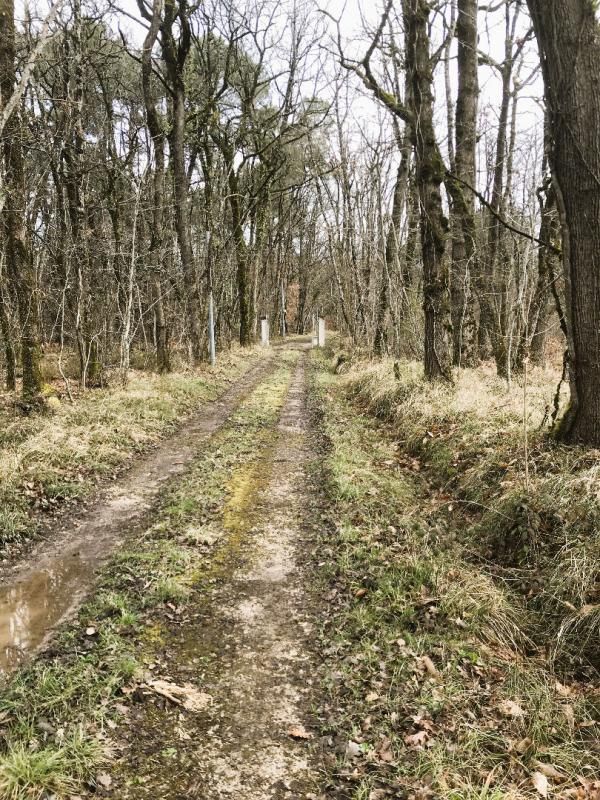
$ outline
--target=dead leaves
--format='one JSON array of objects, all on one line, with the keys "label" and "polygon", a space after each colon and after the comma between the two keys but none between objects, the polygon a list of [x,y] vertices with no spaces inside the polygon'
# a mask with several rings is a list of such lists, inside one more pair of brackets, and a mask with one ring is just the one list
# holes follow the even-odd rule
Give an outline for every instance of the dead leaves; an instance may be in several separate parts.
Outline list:
[{"label": "dead leaves", "polygon": [[428,745],[433,736],[436,731],[436,727],[431,719],[418,715],[414,715],[411,719],[414,725],[418,730],[415,732],[404,736],[403,740],[405,745],[411,748],[422,749]]},{"label": "dead leaves", "polygon": [[515,701],[507,699],[498,704],[498,709],[504,717],[515,718],[523,718],[525,715],[523,708]]},{"label": "dead leaves", "polygon": [[539,773],[543,775],[548,778],[551,778],[557,781],[563,781],[566,779],[564,774],[558,771],[554,766],[550,764],[546,764],[538,761],[533,761],[534,765]]},{"label": "dead leaves", "polygon": [[302,724],[296,724],[289,727],[287,731],[287,735],[294,739],[301,740],[309,740],[313,738],[313,734],[307,731]]},{"label": "dead leaves", "polygon": [[532,776],[532,782],[533,786],[539,795],[545,798],[549,797],[548,796],[549,784],[548,778],[540,772],[535,772]]},{"label": "dead leaves", "polygon": [[110,775],[105,772],[100,772],[96,777],[96,784],[107,790],[112,784],[112,779]]},{"label": "dead leaves", "polygon": [[429,656],[425,655],[426,656],[421,657],[420,662],[426,671],[431,677],[438,678],[440,677],[440,673]]},{"label": "dead leaves", "polygon": [[407,746],[412,747],[422,748],[423,745],[425,745],[428,739],[428,735],[427,731],[421,730],[416,733],[407,735],[404,738],[404,742]]}]

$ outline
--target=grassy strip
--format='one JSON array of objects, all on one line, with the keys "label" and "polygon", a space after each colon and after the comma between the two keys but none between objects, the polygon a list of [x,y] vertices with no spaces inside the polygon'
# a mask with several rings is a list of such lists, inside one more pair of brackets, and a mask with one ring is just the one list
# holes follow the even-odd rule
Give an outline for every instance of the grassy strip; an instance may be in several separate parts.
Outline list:
[{"label": "grassy strip", "polygon": [[53,511],[65,503],[86,496],[100,480],[112,474],[133,455],[142,451],[173,429],[202,402],[214,400],[259,357],[256,351],[247,352],[239,350],[222,355],[217,368],[161,376],[147,373],[134,373],[126,387],[119,386],[90,391],[78,397],[73,404],[54,402],[48,415],[27,417],[15,415],[13,408],[0,408],[0,546],[31,535],[42,515]]},{"label": "grassy strip", "polygon": [[[323,541],[323,579],[329,588],[332,613],[321,635],[327,664],[324,681],[327,701],[322,713],[324,733],[329,736],[335,752],[330,761],[328,797],[379,800],[386,797],[474,799],[539,797],[545,790],[558,797],[591,797],[600,765],[597,734],[599,699],[593,688],[573,681],[561,683],[549,669],[545,656],[531,641],[531,604],[473,554],[485,539],[480,527],[463,530],[474,522],[452,512],[452,490],[470,485],[482,493],[469,469],[484,473],[496,454],[481,448],[482,440],[495,447],[498,433],[488,433],[489,415],[453,411],[450,393],[423,387],[417,378],[397,381],[389,363],[393,402],[381,386],[384,367],[357,370],[341,381],[330,376],[323,362],[313,377],[316,391],[321,393],[322,425],[330,443],[325,476],[332,503],[335,537]],[[508,414],[500,447],[503,452],[513,421]],[[376,420],[374,411],[394,423],[393,428]],[[455,437],[449,443],[441,415]],[[454,466],[465,450],[470,461]]]},{"label": "grassy strip", "polygon": [[452,528],[474,560],[484,564],[522,599],[528,611],[527,634],[544,649],[564,675],[596,680],[600,663],[600,505],[597,488],[600,475],[598,453],[588,449],[562,446],[547,436],[547,428],[540,426],[555,389],[555,375],[541,370],[533,371],[527,388],[526,415],[528,430],[527,460],[523,430],[523,386],[516,386],[509,392],[499,379],[481,370],[464,370],[455,389],[425,385],[416,364],[403,363],[396,379],[391,359],[375,364],[359,365],[344,378],[347,391],[360,408],[392,424],[412,467],[424,472],[431,484],[431,496],[447,526]]},{"label": "grassy strip", "polygon": [[156,661],[174,615],[181,620],[203,596],[202,586],[219,578],[219,569],[242,544],[242,535],[248,524],[243,499],[257,489],[252,467],[271,445],[274,424],[285,399],[291,368],[285,364],[248,397],[178,485],[166,497],[154,516],[154,523],[114,557],[105,570],[92,599],[81,610],[75,623],[62,632],[51,651],[10,678],[0,697],[1,752],[0,757],[0,796],[9,800],[39,800],[49,795],[61,798],[103,784],[115,747],[110,735],[117,723],[127,724],[128,707],[149,665]]}]

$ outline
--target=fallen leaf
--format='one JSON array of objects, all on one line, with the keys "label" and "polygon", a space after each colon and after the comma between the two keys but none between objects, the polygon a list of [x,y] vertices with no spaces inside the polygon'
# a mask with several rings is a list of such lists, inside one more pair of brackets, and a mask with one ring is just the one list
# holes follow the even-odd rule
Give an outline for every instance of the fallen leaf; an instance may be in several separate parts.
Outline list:
[{"label": "fallen leaf", "polygon": [[313,734],[307,731],[301,724],[291,726],[287,731],[287,734],[291,737],[295,739],[302,739],[307,740],[313,738]]},{"label": "fallen leaf", "polygon": [[549,778],[552,778],[559,781],[564,780],[565,776],[560,772],[552,765],[543,763],[538,761],[533,761],[534,765],[539,772],[543,775]]},{"label": "fallen leaf", "polygon": [[533,742],[529,737],[525,737],[525,738],[518,742],[514,747],[514,748],[518,753],[523,754],[532,746]]},{"label": "fallen leaf", "polygon": [[212,702],[212,697],[209,695],[200,691],[189,682],[181,686],[166,680],[150,680],[140,686],[143,690],[145,688],[192,712],[198,712],[207,708]]},{"label": "fallen leaf", "polygon": [[548,796],[548,787],[549,789],[548,779],[545,775],[538,771],[532,775],[532,783],[538,794],[545,798]]},{"label": "fallen leaf", "polygon": [[521,718],[525,716],[525,713],[519,704],[514,701],[510,700],[503,700],[498,706],[498,708],[502,714],[508,717]]},{"label": "fallen leaf", "polygon": [[429,674],[434,677],[439,677],[440,673],[429,656],[423,656],[421,659],[421,663],[425,668],[428,673]]},{"label": "fallen leaf", "polygon": [[573,691],[571,688],[561,683],[561,682],[556,679],[555,684],[556,691],[563,697],[569,697],[572,695]]},{"label": "fallen leaf", "polygon": [[360,748],[359,744],[353,741],[349,741],[346,747],[346,755],[350,757],[357,757],[360,753]]},{"label": "fallen leaf", "polygon": [[371,692],[366,695],[366,702],[371,703],[377,701],[379,698],[379,694],[375,692]]},{"label": "fallen leaf", "polygon": [[428,735],[427,731],[421,730],[414,734],[411,734],[404,737],[404,743],[411,747],[418,747],[423,745],[427,741]]},{"label": "fallen leaf", "polygon": [[96,783],[106,789],[110,787],[112,783],[112,778],[107,773],[103,772],[96,775]]},{"label": "fallen leaf", "polygon": [[179,726],[175,728],[175,732],[178,738],[182,741],[188,741],[192,738],[190,734],[184,729],[180,726]]}]

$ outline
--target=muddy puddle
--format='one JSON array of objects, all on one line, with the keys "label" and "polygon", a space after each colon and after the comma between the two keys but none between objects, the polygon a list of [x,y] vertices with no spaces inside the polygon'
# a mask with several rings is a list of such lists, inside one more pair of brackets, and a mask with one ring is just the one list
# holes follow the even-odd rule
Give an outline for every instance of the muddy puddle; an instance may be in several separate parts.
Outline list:
[{"label": "muddy puddle", "polygon": [[84,560],[79,554],[57,558],[46,567],[35,571],[18,583],[0,590],[0,675],[5,674],[20,665],[30,652],[42,645],[51,631],[78,603],[83,585],[88,584],[93,576],[95,563]]}]

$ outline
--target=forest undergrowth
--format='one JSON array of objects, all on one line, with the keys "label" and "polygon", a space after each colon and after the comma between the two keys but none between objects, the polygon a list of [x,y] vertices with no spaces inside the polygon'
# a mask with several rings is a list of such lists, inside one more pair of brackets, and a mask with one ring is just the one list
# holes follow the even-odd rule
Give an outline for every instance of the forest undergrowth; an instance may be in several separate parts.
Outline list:
[{"label": "forest undergrowth", "polygon": [[[600,797],[598,644],[600,612],[597,578],[600,564],[597,452],[558,445],[543,424],[557,385],[554,371],[533,371],[526,394],[521,380],[510,390],[486,369],[462,371],[454,388],[424,384],[419,365],[385,359],[374,362],[353,357],[331,361],[313,375],[329,449],[324,469],[335,538],[325,540],[322,577],[333,612],[322,631],[326,700],[320,724],[335,746],[328,766],[331,797],[373,800],[388,797],[476,799],[547,797]],[[527,471],[525,465],[524,407],[528,418]],[[342,363],[340,376],[334,375],[331,363]]]}]

